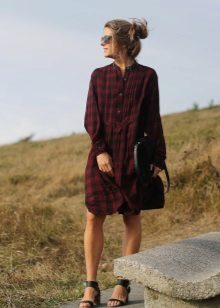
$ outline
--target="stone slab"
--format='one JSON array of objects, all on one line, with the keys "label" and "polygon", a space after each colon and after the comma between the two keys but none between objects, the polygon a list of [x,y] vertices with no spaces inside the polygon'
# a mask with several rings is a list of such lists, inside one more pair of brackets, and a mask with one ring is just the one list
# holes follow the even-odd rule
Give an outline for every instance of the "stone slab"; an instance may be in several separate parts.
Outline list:
[{"label": "stone slab", "polygon": [[169,244],[158,246],[152,249],[148,249],[142,252],[127,256],[118,258],[114,260],[114,274],[123,276],[138,283],[140,283],[144,286],[167,295],[173,297],[189,300],[199,300],[214,297],[220,294],[220,232],[212,232],[188,239],[179,241]]},{"label": "stone slab", "polygon": [[210,299],[196,300],[185,300],[172,297],[169,296],[158,292],[148,288],[145,288],[144,293],[145,304],[144,307],[147,308],[220,308],[220,295]]}]

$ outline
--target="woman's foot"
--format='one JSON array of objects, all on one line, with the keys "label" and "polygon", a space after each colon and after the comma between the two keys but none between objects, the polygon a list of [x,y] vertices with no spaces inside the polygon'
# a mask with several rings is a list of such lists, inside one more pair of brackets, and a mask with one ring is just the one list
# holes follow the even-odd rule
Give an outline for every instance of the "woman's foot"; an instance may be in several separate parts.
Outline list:
[{"label": "woman's foot", "polygon": [[115,307],[120,306],[127,302],[129,290],[130,290],[130,287],[128,287],[128,290],[125,286],[117,284],[116,285],[114,288],[111,298],[112,299],[107,302],[107,307]]},{"label": "woman's foot", "polygon": [[[99,305],[100,301],[100,291],[98,287],[98,284],[96,288],[91,286],[87,284],[87,285],[84,292],[84,295],[79,304],[79,308],[85,308],[92,307],[96,304],[96,300]],[[91,301],[90,302],[86,302],[87,301]],[[96,289],[97,287],[98,289],[98,290]],[[98,295],[99,293],[99,297]],[[84,302],[82,301],[86,301]]]}]

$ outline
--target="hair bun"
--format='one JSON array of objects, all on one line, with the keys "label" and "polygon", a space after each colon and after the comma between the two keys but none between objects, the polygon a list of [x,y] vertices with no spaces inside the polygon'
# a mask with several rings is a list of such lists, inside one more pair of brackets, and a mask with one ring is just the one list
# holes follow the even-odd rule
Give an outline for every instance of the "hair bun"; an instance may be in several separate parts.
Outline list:
[{"label": "hair bun", "polygon": [[142,20],[135,18],[133,18],[131,24],[131,26],[129,32],[130,39],[133,40],[136,38],[144,39],[145,38],[148,36],[147,22],[145,18],[142,19]]}]

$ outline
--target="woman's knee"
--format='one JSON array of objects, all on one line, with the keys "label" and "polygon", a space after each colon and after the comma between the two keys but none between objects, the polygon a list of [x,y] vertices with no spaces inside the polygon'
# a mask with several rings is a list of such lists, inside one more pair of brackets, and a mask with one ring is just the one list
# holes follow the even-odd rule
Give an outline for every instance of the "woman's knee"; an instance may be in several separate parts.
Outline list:
[{"label": "woman's knee", "polygon": [[92,213],[87,210],[86,215],[86,217],[87,223],[94,224],[100,223],[101,224],[103,223],[106,217],[106,215],[96,215]]},{"label": "woman's knee", "polygon": [[127,225],[137,225],[141,224],[141,215],[139,214],[137,215],[123,215],[123,220],[126,226]]}]

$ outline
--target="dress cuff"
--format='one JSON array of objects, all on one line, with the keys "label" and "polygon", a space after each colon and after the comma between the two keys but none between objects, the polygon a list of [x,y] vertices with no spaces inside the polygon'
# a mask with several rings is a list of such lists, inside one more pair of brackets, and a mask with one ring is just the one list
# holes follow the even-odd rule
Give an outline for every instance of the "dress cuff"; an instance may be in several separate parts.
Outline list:
[{"label": "dress cuff", "polygon": [[96,156],[104,152],[107,152],[107,148],[105,143],[100,141],[98,143],[97,141],[94,145],[93,143],[93,149],[95,156]]}]

